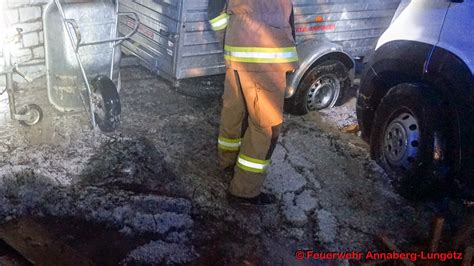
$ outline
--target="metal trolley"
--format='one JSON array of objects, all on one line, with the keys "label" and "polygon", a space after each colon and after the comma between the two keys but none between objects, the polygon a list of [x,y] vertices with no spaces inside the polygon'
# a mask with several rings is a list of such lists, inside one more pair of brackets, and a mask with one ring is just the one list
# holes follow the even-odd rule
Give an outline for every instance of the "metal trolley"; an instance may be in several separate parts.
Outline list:
[{"label": "metal trolley", "polygon": [[11,119],[18,121],[23,125],[27,126],[31,126],[37,124],[42,120],[43,114],[41,109],[38,105],[34,104],[29,104],[22,106],[20,110],[17,110],[15,96],[15,88],[13,80],[13,74],[16,74],[28,81],[31,81],[20,70],[18,65],[12,63],[10,50],[12,45],[18,42],[21,37],[22,29],[17,28],[17,33],[14,37],[10,38],[7,37],[3,39],[2,53],[4,57],[4,67],[0,69],[0,75],[5,75],[6,79],[6,85],[5,89],[0,94],[0,95],[6,92],[8,95],[8,99],[10,115]]},{"label": "metal trolley", "polygon": [[[114,131],[120,123],[121,106],[118,92],[120,88],[120,65],[121,53],[118,47],[122,42],[137,32],[139,24],[138,16],[133,12],[118,12],[119,0],[89,1],[79,0],[69,1],[52,0],[45,8],[43,19],[45,39],[45,57],[47,73],[47,86],[49,102],[57,109],[62,112],[87,110],[93,129],[97,126],[104,132]],[[120,16],[132,17],[134,21],[131,31],[125,37],[117,37],[118,33],[117,29]]]}]

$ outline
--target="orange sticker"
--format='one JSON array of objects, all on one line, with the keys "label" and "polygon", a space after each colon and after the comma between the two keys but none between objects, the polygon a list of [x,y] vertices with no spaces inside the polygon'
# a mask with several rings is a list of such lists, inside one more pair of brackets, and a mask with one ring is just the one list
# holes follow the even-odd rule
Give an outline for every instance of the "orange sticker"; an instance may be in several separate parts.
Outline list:
[{"label": "orange sticker", "polygon": [[323,16],[317,16],[315,20],[317,23],[323,22],[324,20]]}]

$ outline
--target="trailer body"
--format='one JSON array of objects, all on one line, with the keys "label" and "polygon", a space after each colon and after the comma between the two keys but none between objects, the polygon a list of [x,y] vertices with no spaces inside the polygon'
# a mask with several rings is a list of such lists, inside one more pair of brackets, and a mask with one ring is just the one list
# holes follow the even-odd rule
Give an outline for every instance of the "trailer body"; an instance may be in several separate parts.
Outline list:
[{"label": "trailer body", "polygon": [[[141,64],[177,85],[180,79],[220,74],[225,72],[222,48],[216,38],[208,22],[207,11],[208,0],[133,0],[131,1],[122,1],[120,9],[124,12],[135,12],[139,14],[141,23],[138,33],[130,40],[123,43],[123,48],[124,53],[137,56]],[[291,96],[304,74],[317,60],[326,55],[332,54],[346,63],[349,69],[353,69],[353,59],[359,57],[366,57],[371,53],[378,39],[389,25],[401,0],[294,0],[296,38],[301,64],[300,69],[288,78],[289,83],[287,96]],[[125,18],[120,21],[119,32],[129,32],[133,21],[129,18]]]}]

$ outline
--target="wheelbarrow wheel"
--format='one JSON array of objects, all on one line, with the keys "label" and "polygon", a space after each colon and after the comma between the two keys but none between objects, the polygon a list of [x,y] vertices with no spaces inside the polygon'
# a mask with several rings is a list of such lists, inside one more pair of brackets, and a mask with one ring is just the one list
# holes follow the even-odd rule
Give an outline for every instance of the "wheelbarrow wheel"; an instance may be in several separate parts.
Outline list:
[{"label": "wheelbarrow wheel", "polygon": [[93,91],[92,100],[94,107],[94,114],[96,122],[102,132],[111,132],[115,130],[119,127],[120,123],[121,105],[119,95],[116,87],[112,80],[105,76],[102,75],[95,78],[91,83]]},{"label": "wheelbarrow wheel", "polygon": [[24,120],[19,121],[21,125],[26,126],[31,126],[35,125],[41,121],[43,117],[43,113],[41,108],[38,105],[34,104],[28,104],[19,110],[18,114],[21,115],[28,116],[28,118]]}]

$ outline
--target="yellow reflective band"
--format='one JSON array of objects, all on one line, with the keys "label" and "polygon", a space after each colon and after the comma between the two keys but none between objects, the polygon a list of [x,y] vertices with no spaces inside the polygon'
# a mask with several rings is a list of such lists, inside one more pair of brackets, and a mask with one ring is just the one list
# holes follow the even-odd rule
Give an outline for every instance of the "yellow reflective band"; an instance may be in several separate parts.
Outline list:
[{"label": "yellow reflective band", "polygon": [[264,173],[268,167],[270,163],[270,160],[261,160],[249,157],[245,155],[241,154],[240,153],[237,162],[237,166],[242,169],[249,172],[258,173]]},{"label": "yellow reflective band", "polygon": [[295,62],[299,60],[298,57],[296,47],[274,48],[248,47],[240,47],[230,46],[226,45],[224,48],[225,52],[224,57],[226,60],[239,62],[258,63],[282,63]]},{"label": "yellow reflective band", "polygon": [[225,13],[224,13],[209,21],[213,30],[216,31],[221,30],[226,28],[229,20],[229,15]]},{"label": "yellow reflective band", "polygon": [[291,47],[275,48],[255,47],[241,47],[235,46],[225,45],[224,49],[227,51],[236,52],[251,52],[270,53],[290,52],[297,52],[296,47]]},{"label": "yellow reflective band", "polygon": [[241,138],[233,139],[227,138],[220,136],[219,135],[219,140],[224,142],[231,143],[240,143],[242,139]]},{"label": "yellow reflective band", "polygon": [[240,149],[241,143],[241,139],[230,139],[222,137],[219,137],[218,142],[218,148],[222,149],[223,150],[233,151],[237,151]]},{"label": "yellow reflective band", "polygon": [[284,58],[275,58],[271,59],[259,58],[242,58],[230,56],[225,55],[224,58],[226,60],[235,62],[254,63],[263,63],[261,64],[270,63],[287,63],[300,61],[298,57]]}]

